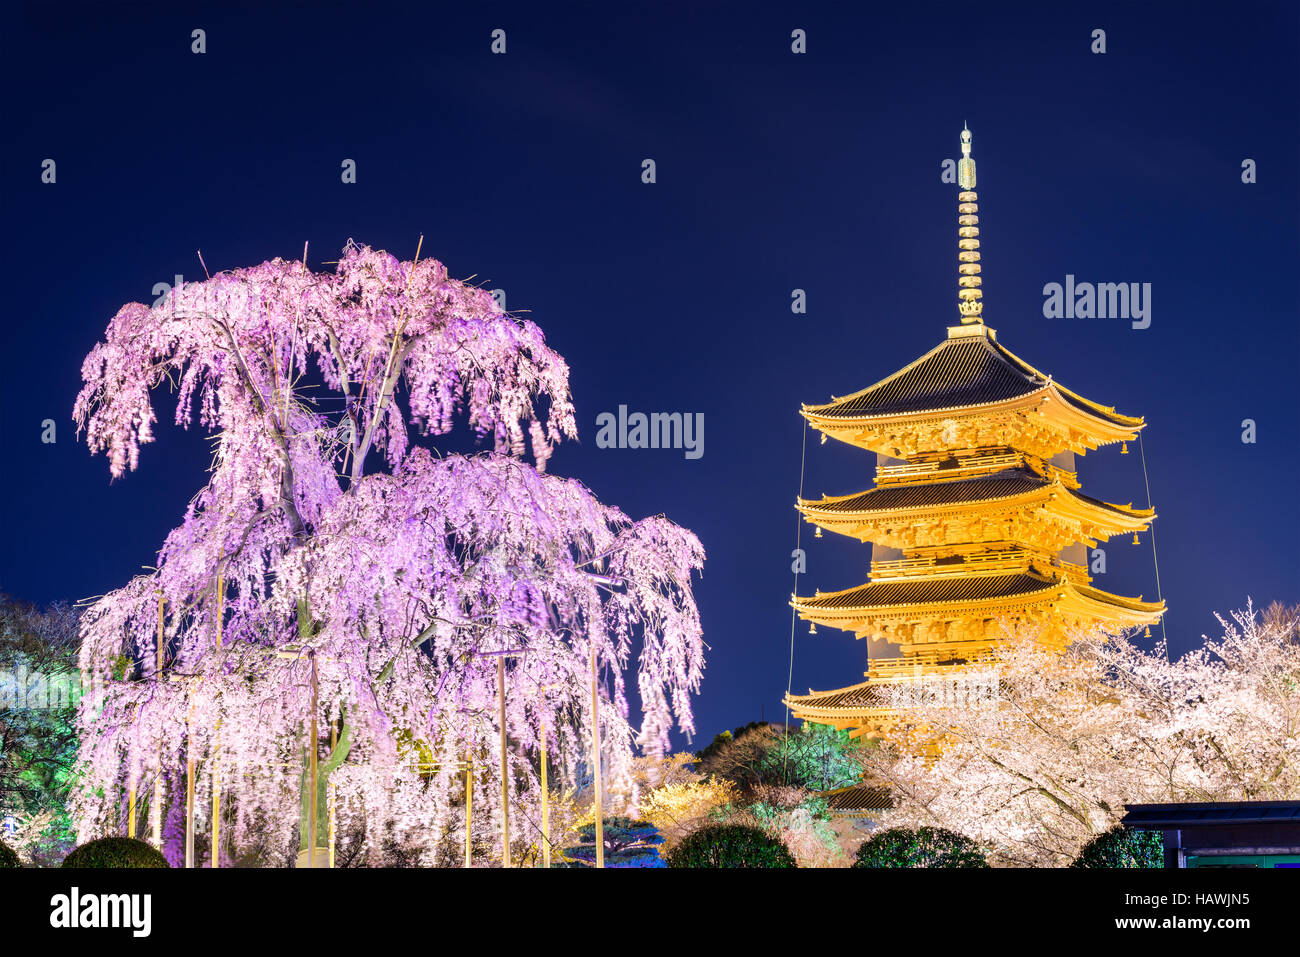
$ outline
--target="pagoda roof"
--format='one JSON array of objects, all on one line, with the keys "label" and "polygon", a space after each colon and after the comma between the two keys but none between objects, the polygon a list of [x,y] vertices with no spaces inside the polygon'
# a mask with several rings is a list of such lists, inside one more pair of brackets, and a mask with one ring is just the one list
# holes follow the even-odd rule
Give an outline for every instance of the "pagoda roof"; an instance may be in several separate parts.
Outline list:
[{"label": "pagoda roof", "polygon": [[1164,605],[1163,601],[1153,603],[1141,600],[1140,595],[1137,599],[1117,595],[1091,586],[1083,583],[1076,582],[1071,585],[1078,593],[1084,597],[1100,603],[1116,606],[1139,612],[1149,612],[1155,610],[1163,611]]},{"label": "pagoda roof", "polygon": [[1143,420],[1117,413],[1113,408],[1094,403],[1067,389],[1000,345],[991,329],[983,326],[966,326],[950,331],[950,338],[894,374],[858,392],[818,405],[803,405],[803,412],[826,419],[858,419],[951,411],[1019,399],[1048,389],[1058,393],[1062,399],[1082,412],[1121,427],[1141,428]]},{"label": "pagoda roof", "polygon": [[1129,622],[1158,620],[1165,607],[1163,601],[1153,602],[1116,595],[1063,576],[1044,577],[1027,571],[1007,574],[948,577],[919,576],[915,578],[874,581],[852,588],[834,592],[819,592],[811,597],[792,596],[791,604],[803,618],[844,627],[840,622],[877,617],[875,611],[888,609],[890,614],[928,615],[940,610],[983,603],[991,610],[1002,602],[1054,605],[1058,600],[1068,600],[1077,607],[1091,608],[1106,617]]},{"label": "pagoda roof", "polygon": [[1132,518],[1154,517],[1154,510],[1144,510],[1108,503],[1083,494],[1056,479],[1041,476],[1030,470],[1017,468],[981,477],[912,484],[883,486],[841,496],[823,496],[820,500],[800,499],[796,506],[802,511],[836,514],[880,512],[993,502],[1017,497],[1057,486],[1062,493],[1089,505]]},{"label": "pagoda roof", "polygon": [[847,787],[821,793],[817,795],[826,801],[829,811],[839,816],[858,816],[873,811],[884,810],[894,806],[888,788],[861,783]]},{"label": "pagoda roof", "polygon": [[819,593],[812,597],[793,599],[799,611],[819,611],[859,609],[977,601],[1027,596],[1059,589],[1059,582],[1023,573],[997,576],[977,576],[958,578],[920,578],[909,581],[894,580],[868,583],[842,591]]},{"label": "pagoda roof", "polygon": [[[850,731],[850,737],[860,737],[870,730],[862,722],[870,715],[885,716],[895,709],[881,682],[870,681],[853,686],[820,693],[810,690],[807,695],[787,694],[783,701],[797,719],[839,728],[856,729]],[[861,784],[824,794],[833,810],[843,814],[883,808],[888,806],[888,798],[878,789]]]},{"label": "pagoda roof", "polygon": [[842,496],[824,496],[819,500],[801,499],[798,505],[815,507],[819,511],[842,513],[881,511],[952,504],[963,504],[999,500],[1037,490],[1052,483],[1032,472],[1016,469],[982,477],[962,480],[884,486]]},{"label": "pagoda roof", "polygon": [[820,692],[810,689],[807,695],[788,694],[786,698],[787,702],[802,709],[855,709],[884,707],[888,705],[887,699],[882,696],[882,682],[871,680],[843,688]]}]

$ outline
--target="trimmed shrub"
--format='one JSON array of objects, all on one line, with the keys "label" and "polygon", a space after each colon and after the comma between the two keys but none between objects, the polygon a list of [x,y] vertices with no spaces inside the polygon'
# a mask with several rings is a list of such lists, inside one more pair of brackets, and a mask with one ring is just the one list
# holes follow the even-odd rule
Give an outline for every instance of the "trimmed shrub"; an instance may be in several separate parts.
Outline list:
[{"label": "trimmed shrub", "polygon": [[0,869],[9,868],[21,868],[22,864],[16,852],[2,842],[0,842]]},{"label": "trimmed shrub", "polygon": [[62,866],[76,868],[168,868],[169,864],[163,854],[144,841],[123,837],[107,837],[88,842],[73,849],[63,861]]},{"label": "trimmed shrub", "polygon": [[798,865],[786,845],[758,828],[741,825],[720,824],[708,826],[693,833],[680,842],[669,855],[668,867],[715,868],[792,868]]},{"label": "trimmed shrub", "polygon": [[988,868],[988,864],[983,850],[974,842],[962,835],[942,828],[922,827],[915,830],[904,828],[893,828],[875,835],[860,847],[853,867],[860,868]]},{"label": "trimmed shrub", "polygon": [[[657,849],[664,842],[664,838],[652,823],[642,820],[634,820],[621,816],[603,819],[604,867],[609,868],[662,868],[665,864]],[[579,845],[563,849],[566,866],[594,866],[596,859],[595,826],[592,822],[578,829]]]},{"label": "trimmed shrub", "polygon": [[1070,867],[1075,868],[1160,868],[1164,867],[1162,832],[1134,830],[1116,826],[1091,840],[1081,851]]}]

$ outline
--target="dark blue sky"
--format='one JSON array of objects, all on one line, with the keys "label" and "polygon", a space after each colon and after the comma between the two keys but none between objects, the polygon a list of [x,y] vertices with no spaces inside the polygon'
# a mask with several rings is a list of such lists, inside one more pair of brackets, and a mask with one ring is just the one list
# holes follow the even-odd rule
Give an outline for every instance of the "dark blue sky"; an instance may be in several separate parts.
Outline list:
[{"label": "dark blue sky", "polygon": [[[1067,5],[687,5],[413,5],[248,5],[121,4],[29,10],[10,18],[3,41],[8,105],[0,162],[10,276],[3,336],[0,590],[37,602],[102,594],[148,563],[204,478],[204,444],[165,425],[135,474],[110,486],[106,463],[75,442],[70,414],[82,360],[121,303],[151,300],[154,283],[201,276],[195,248],[213,271],[298,255],[309,240],[313,263],[333,259],[349,237],[409,258],[418,239],[456,275],[485,278],[537,322],[570,363],[582,441],[559,450],[552,465],[635,517],[661,511],[700,534],[709,558],[697,591],[711,653],[697,713],[701,735],[778,712],[786,684],[801,405],[858,390],[936,346],[955,319],[956,188],[939,180],[968,120],[978,167],[987,320],[1008,348],[1085,396],[1143,417],[1171,645],[1181,652],[1215,629],[1213,612],[1300,596],[1296,554],[1300,426],[1297,401],[1297,15],[1294,3]],[[1152,283],[1152,326],[1139,332],[1120,320],[1042,318],[1042,287],[1070,273],[1080,280]],[[703,412],[706,454],[595,448],[595,416],[623,404],[635,411]],[[846,634],[796,629],[795,689],[859,682],[865,651]],[[811,437],[804,492],[850,492],[870,484],[871,455]],[[846,588],[865,579],[867,546],[805,535],[810,567],[800,590]],[[1144,506],[1141,457],[1106,449],[1079,461],[1085,492]],[[1150,548],[1112,542],[1102,588],[1154,597]],[[790,313],[791,289],[808,291],[808,315]],[[507,30],[507,55],[489,53],[491,30]],[[207,54],[190,54],[190,30],[207,30]],[[807,30],[808,54],[791,54],[791,29]],[[357,185],[339,182],[344,157],[358,161]],[[1090,54],[1091,30],[1107,30],[1107,54]],[[43,159],[57,160],[57,184],[39,182]],[[40,443],[43,419],[58,420],[57,443]],[[1242,159],[1258,162],[1258,183],[1241,183]],[[1257,421],[1258,443],[1241,443],[1242,419]],[[656,160],[658,183],[641,183],[641,161]]]}]

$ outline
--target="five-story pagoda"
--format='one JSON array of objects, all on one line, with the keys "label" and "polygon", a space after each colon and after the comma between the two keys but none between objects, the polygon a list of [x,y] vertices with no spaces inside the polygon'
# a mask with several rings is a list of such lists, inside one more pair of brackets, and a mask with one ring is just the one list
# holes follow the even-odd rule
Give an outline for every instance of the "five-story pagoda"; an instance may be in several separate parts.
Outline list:
[{"label": "five-story pagoda", "polygon": [[901,370],[860,392],[801,409],[808,423],[822,434],[877,454],[876,485],[867,491],[796,502],[805,520],[823,529],[873,543],[870,581],[852,589],[791,598],[800,618],[870,639],[868,681],[846,688],[786,697],[796,719],[853,729],[854,735],[876,735],[896,718],[875,693],[882,683],[958,673],[1017,627],[1030,627],[1041,641],[1063,647],[1076,630],[1098,628],[1111,632],[1154,624],[1165,605],[1114,595],[1093,586],[1086,567],[1087,549],[1115,535],[1136,535],[1154,519],[1154,511],[1107,503],[1081,494],[1073,457],[1107,444],[1132,442],[1146,423],[1074,393],[1005,349],[983,319],[975,171],[969,130],[962,130],[959,166],[959,324],[950,328],[945,342]]}]

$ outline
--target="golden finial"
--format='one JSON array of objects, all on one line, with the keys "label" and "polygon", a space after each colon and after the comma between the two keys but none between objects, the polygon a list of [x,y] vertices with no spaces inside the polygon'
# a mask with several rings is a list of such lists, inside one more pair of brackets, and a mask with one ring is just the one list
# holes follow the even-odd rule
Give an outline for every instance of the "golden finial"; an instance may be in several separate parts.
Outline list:
[{"label": "golden finial", "polygon": [[972,136],[965,124],[960,139],[963,157],[958,163],[958,182],[963,190],[974,190],[976,186],[976,171],[975,162],[971,157]]},{"label": "golden finial", "polygon": [[958,164],[958,182],[962,190],[959,194],[959,312],[962,324],[983,323],[981,286],[977,195],[974,191],[976,180],[975,162],[971,157],[971,133],[965,124],[960,139],[963,157]]}]

